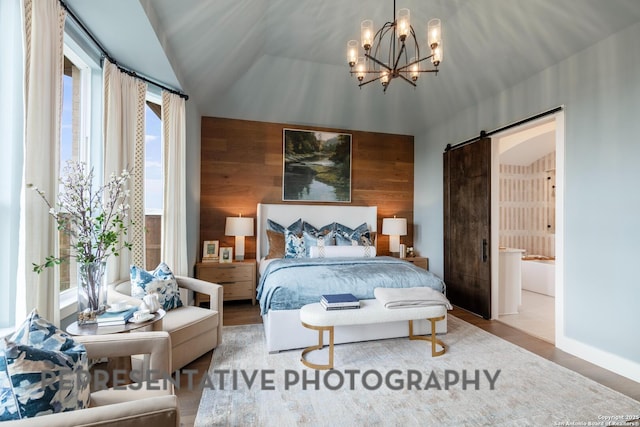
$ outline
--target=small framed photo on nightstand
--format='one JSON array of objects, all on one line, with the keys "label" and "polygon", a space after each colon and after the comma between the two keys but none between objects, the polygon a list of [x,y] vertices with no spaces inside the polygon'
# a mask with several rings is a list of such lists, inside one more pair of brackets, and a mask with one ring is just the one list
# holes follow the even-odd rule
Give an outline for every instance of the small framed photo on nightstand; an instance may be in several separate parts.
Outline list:
[{"label": "small framed photo on nightstand", "polygon": [[219,262],[222,263],[231,263],[233,259],[233,248],[231,247],[221,247],[220,249]]},{"label": "small framed photo on nightstand", "polygon": [[202,262],[214,262],[218,260],[219,241],[215,240],[213,241],[204,241],[203,248]]}]

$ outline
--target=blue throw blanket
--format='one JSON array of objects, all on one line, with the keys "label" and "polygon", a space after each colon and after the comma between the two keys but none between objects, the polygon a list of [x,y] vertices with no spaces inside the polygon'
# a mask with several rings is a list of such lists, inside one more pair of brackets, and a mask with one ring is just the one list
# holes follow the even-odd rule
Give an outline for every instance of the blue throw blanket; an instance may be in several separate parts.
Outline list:
[{"label": "blue throw blanket", "polygon": [[374,288],[379,287],[394,288],[427,286],[444,293],[445,286],[442,280],[428,271],[400,259],[389,257],[376,257],[374,258],[310,258],[280,259],[271,261],[261,277],[257,292],[262,314],[266,314],[270,310],[285,310],[298,309],[306,304],[319,302],[322,294],[351,293],[359,299],[374,299]]}]

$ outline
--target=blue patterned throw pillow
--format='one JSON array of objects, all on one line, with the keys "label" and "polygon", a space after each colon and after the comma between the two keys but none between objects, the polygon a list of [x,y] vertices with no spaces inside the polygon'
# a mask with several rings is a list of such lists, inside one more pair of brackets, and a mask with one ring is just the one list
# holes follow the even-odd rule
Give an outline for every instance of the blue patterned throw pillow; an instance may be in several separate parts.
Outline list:
[{"label": "blue patterned throw pillow", "polygon": [[6,347],[0,354],[0,420],[10,420],[75,410],[89,407],[90,385],[88,374],[88,360],[85,347],[81,344],[77,344],[72,338],[42,318],[34,310],[27,319],[18,329],[11,338],[6,339]]},{"label": "blue patterned throw pillow", "polygon": [[294,233],[299,236],[301,236],[303,231],[303,222],[301,218],[295,221],[290,225],[286,228],[278,223],[267,218],[267,229],[278,232],[283,233],[287,230]]},{"label": "blue patterned throw pillow", "polygon": [[324,226],[318,229],[309,223],[305,222],[303,224],[303,236],[306,232],[310,237],[323,237],[323,242],[325,246],[335,245],[335,227],[336,223],[331,223]]},{"label": "blue patterned throw pillow", "polygon": [[374,245],[371,233],[366,223],[359,225],[355,230],[336,222],[335,234],[336,238],[336,245],[341,246],[349,246],[353,245],[366,246],[370,246]]},{"label": "blue patterned throw pillow", "polygon": [[285,258],[302,258],[306,256],[306,254],[304,238],[297,235],[289,230],[285,230]]},{"label": "blue patterned throw pillow", "polygon": [[5,350],[0,350],[0,421],[3,421],[20,419],[20,415],[18,412],[18,403],[15,394],[14,394],[10,375],[7,369]]},{"label": "blue patterned throw pillow", "polygon": [[305,256],[310,258],[310,253],[311,247],[317,246],[320,247],[329,246],[333,246],[333,242],[330,235],[314,235],[306,231],[303,231],[303,241],[305,249]]},{"label": "blue patterned throw pillow", "polygon": [[152,291],[156,292],[160,303],[164,310],[168,311],[175,308],[181,307],[183,304],[180,298],[177,282],[172,272],[165,262],[161,262],[152,273],[136,266],[132,265],[130,270],[131,296],[141,299]]}]

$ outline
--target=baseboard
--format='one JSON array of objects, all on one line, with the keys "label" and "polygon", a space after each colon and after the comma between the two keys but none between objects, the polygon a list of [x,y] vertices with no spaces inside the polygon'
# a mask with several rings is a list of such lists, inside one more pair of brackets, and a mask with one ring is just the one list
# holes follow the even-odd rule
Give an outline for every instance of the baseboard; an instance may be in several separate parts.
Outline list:
[{"label": "baseboard", "polygon": [[620,375],[640,383],[640,364],[616,355],[591,346],[570,338],[562,337],[557,340],[556,345],[559,349]]}]

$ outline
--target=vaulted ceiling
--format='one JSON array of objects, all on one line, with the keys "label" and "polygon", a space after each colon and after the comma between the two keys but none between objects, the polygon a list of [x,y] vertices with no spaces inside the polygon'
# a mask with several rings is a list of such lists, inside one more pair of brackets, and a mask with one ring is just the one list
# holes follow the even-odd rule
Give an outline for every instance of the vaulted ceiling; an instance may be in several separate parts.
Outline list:
[{"label": "vaulted ceiling", "polygon": [[69,5],[115,58],[124,65],[186,91],[202,115],[408,134],[417,134],[457,113],[522,81],[640,20],[640,0],[397,0],[397,8],[410,7],[412,23],[420,40],[426,46],[426,22],[435,16],[442,20],[444,57],[439,75],[422,75],[415,89],[400,80],[393,80],[386,94],[377,83],[359,89],[346,64],[346,41],[359,38],[360,20],[373,19],[376,28],[393,19],[393,0],[179,0],[66,0]]}]

